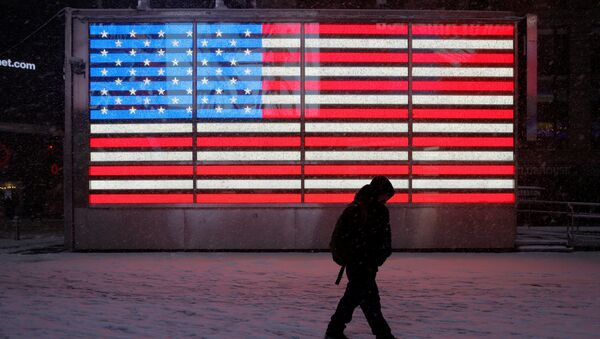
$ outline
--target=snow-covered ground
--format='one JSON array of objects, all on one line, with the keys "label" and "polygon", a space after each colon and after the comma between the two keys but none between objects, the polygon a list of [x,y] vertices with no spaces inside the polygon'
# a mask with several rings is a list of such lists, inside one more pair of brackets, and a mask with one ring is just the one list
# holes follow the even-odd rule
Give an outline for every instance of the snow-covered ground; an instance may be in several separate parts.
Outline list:
[{"label": "snow-covered ground", "polygon": [[[5,251],[0,257],[0,338],[87,337],[118,338],[172,337],[229,338],[320,338],[344,288],[333,284],[338,268],[327,253],[85,253],[9,254]],[[547,338],[598,338],[600,330],[600,252],[578,253],[394,253],[378,274],[384,314],[397,337],[418,338],[524,337]],[[346,331],[350,338],[371,338],[370,331],[361,311],[357,309],[354,320]]]}]

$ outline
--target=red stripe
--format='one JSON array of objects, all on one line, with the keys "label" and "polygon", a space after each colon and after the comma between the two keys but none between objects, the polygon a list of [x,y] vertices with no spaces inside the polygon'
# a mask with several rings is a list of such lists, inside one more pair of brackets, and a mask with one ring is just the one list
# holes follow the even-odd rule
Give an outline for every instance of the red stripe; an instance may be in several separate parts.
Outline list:
[{"label": "red stripe", "polygon": [[299,52],[279,52],[267,51],[262,53],[262,61],[266,63],[270,62],[272,63],[285,62],[289,63],[298,62],[301,60]]},{"label": "red stripe", "polygon": [[406,35],[408,31],[407,24],[327,24],[313,23],[311,24],[305,24],[305,34],[318,34],[322,35],[326,34],[347,35]]},{"label": "red stripe", "polygon": [[305,52],[305,62],[326,63],[404,63],[408,62],[408,53],[369,53],[347,52]]},{"label": "red stripe", "polygon": [[301,113],[299,108],[264,108],[262,111],[262,117],[266,119],[287,119],[300,118]]},{"label": "red stripe", "polygon": [[305,137],[305,145],[308,147],[404,147],[408,146],[408,138],[404,137]]},{"label": "red stripe", "polygon": [[150,148],[173,147],[192,147],[192,138],[186,137],[147,137],[139,138],[90,138],[90,147],[93,148],[137,148]]},{"label": "red stripe", "polygon": [[269,90],[281,91],[296,90],[300,90],[301,85],[300,81],[296,80],[262,80],[262,91]]},{"label": "red stripe", "polygon": [[412,61],[415,63],[455,63],[464,64],[477,63],[500,64],[512,64],[514,61],[514,55],[509,53],[473,53],[475,54],[467,53],[412,53]]},{"label": "red stripe", "polygon": [[193,194],[89,194],[89,204],[176,204],[193,203]]},{"label": "red stripe", "polygon": [[513,119],[513,109],[415,109],[413,111],[413,118],[418,119]]},{"label": "red stripe", "polygon": [[295,165],[201,165],[197,167],[197,175],[202,176],[224,176],[241,175],[245,176],[264,175],[272,176],[279,175],[301,175],[301,166]]},{"label": "red stripe", "polygon": [[408,165],[305,165],[304,172],[307,175],[408,175]]},{"label": "red stripe", "polygon": [[270,204],[301,203],[301,194],[257,194],[235,193],[218,194],[208,193],[206,194],[200,193],[196,195],[196,203],[203,204],[259,204],[268,203]]},{"label": "red stripe", "polygon": [[445,147],[513,147],[513,138],[509,137],[413,137],[413,146],[418,147],[434,146]]},{"label": "red stripe", "polygon": [[135,176],[139,175],[143,176],[148,175],[152,176],[165,175],[193,175],[193,166],[89,166],[89,176]]},{"label": "red stripe", "polygon": [[419,91],[419,90],[442,91],[508,91],[512,92],[514,89],[514,83],[511,81],[413,81],[413,90]]},{"label": "red stripe", "polygon": [[353,80],[344,81],[340,80],[309,80],[305,82],[305,89],[310,90],[336,91],[353,90],[387,91],[408,90],[408,81],[389,81],[381,80],[377,81]]},{"label": "red stripe", "polygon": [[515,197],[513,193],[412,193],[412,199],[413,203],[515,203]]},{"label": "red stripe", "polygon": [[300,137],[197,137],[197,147],[299,147],[301,143]]},{"label": "red stripe", "polygon": [[514,32],[514,25],[485,25],[463,24],[412,24],[412,35],[429,35],[452,36],[511,36]]},{"label": "red stripe", "polygon": [[392,119],[390,118],[405,119],[408,117],[408,110],[405,108],[368,108],[362,109],[358,108],[350,109],[338,109],[334,108],[328,109],[307,109],[305,111],[305,118],[312,119],[328,119],[332,118],[347,119]]},{"label": "red stripe", "polygon": [[412,165],[412,173],[415,175],[462,175],[466,176],[477,175],[514,175],[514,165]]},{"label": "red stripe", "polygon": [[[304,196],[304,203],[349,203],[353,201],[355,193],[306,193]],[[404,193],[397,193],[387,202],[392,203],[408,203],[408,194]]]},{"label": "red stripe", "polygon": [[300,34],[301,31],[300,24],[296,23],[262,23],[262,34],[265,35],[290,34]]}]

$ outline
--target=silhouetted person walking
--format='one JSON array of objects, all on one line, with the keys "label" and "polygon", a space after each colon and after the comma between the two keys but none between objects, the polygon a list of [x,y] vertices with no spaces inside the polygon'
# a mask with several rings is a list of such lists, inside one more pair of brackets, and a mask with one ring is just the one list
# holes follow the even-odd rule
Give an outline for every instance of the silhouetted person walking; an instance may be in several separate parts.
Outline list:
[{"label": "silhouetted person walking", "polygon": [[385,204],[394,194],[394,188],[388,179],[383,176],[376,176],[371,182],[360,189],[355,196],[354,201],[348,205],[338,220],[333,234],[331,243],[332,253],[335,261],[342,266],[339,279],[345,266],[348,283],[344,294],[339,303],[335,312],[331,318],[326,333],[326,338],[347,338],[343,333],[347,323],[351,321],[353,312],[356,307],[360,306],[371,328],[373,334],[379,339],[389,339],[394,338],[390,328],[382,314],[379,293],[375,279],[378,269],[391,254],[391,233],[389,221],[389,212]]}]

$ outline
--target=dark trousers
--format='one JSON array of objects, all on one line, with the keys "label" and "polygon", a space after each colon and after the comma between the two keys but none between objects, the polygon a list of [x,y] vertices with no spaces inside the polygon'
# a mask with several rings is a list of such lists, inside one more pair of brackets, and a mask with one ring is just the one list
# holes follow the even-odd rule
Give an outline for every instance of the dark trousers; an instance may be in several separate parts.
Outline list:
[{"label": "dark trousers", "polygon": [[347,323],[351,321],[353,312],[356,307],[360,306],[371,328],[373,334],[377,336],[391,335],[391,330],[382,314],[379,294],[377,285],[375,280],[377,271],[377,267],[369,267],[350,265],[346,267],[346,274],[348,278],[348,283],[344,294],[339,303],[335,312],[331,318],[327,331],[334,333],[342,332],[345,328]]}]

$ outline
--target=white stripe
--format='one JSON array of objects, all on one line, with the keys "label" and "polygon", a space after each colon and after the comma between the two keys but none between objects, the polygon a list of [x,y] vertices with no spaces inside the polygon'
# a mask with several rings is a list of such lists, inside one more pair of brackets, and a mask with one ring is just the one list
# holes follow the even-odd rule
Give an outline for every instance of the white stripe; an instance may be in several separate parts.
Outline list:
[{"label": "white stripe", "polygon": [[514,180],[510,179],[412,179],[412,185],[413,189],[514,189]]},{"label": "white stripe", "polygon": [[148,133],[193,133],[193,125],[186,123],[169,123],[165,124],[90,124],[91,134],[125,134]]},{"label": "white stripe", "polygon": [[334,48],[336,49],[341,48],[364,49],[375,49],[379,48],[388,49],[404,49],[408,47],[407,39],[371,39],[357,38],[353,39],[347,38],[341,38],[337,39],[329,38],[320,38],[318,39],[310,38],[305,40],[305,48]]},{"label": "white stripe", "polygon": [[305,76],[324,77],[370,77],[374,76],[381,77],[391,77],[408,76],[408,67],[305,67]]},{"label": "white stripe", "polygon": [[[371,179],[370,178],[366,179],[305,179],[305,188],[308,189],[358,189],[365,185],[370,183]],[[391,179],[390,181],[395,189],[408,189],[408,180],[402,179]]]},{"label": "white stripe", "polygon": [[301,189],[301,179],[293,180],[275,180],[267,179],[269,180],[246,179],[241,180],[239,179],[217,179],[213,180],[197,180],[197,189],[250,189],[248,190],[256,189]]},{"label": "white stripe", "polygon": [[193,189],[193,180],[90,180],[90,190],[113,190],[136,189],[144,190],[161,189]]},{"label": "white stripe", "polygon": [[273,105],[299,105],[300,103],[300,95],[262,95],[262,104]]},{"label": "white stripe", "polygon": [[266,38],[262,39],[262,47],[265,48],[300,48],[300,39],[296,38],[290,38],[286,39],[280,38],[281,39],[273,38]]},{"label": "white stripe", "polygon": [[308,161],[382,161],[404,161],[408,159],[408,152],[390,151],[305,151],[305,159]]},{"label": "white stripe", "polygon": [[299,151],[217,151],[201,151],[197,153],[197,161],[300,161],[301,156]]},{"label": "white stripe", "polygon": [[327,104],[350,105],[359,105],[363,104],[376,105],[385,105],[389,104],[402,105],[406,105],[408,102],[406,95],[306,95],[305,100],[306,104]]},{"label": "white stripe", "polygon": [[509,67],[437,67],[414,67],[412,70],[412,75],[416,77],[513,77],[513,68]]},{"label": "white stripe", "polygon": [[413,160],[418,161],[513,161],[513,152],[479,151],[413,151]]},{"label": "white stripe", "polygon": [[413,104],[418,105],[513,105],[513,95],[438,95],[413,95]]},{"label": "white stripe", "polygon": [[407,123],[380,123],[358,122],[354,123],[334,122],[325,123],[315,122],[305,122],[305,131],[308,133],[405,133],[408,131],[408,127]]},{"label": "white stripe", "polygon": [[513,40],[483,40],[461,39],[447,39],[443,40],[439,39],[413,39],[412,44],[412,48],[417,49],[513,49]]},{"label": "white stripe", "polygon": [[513,124],[507,123],[413,123],[413,132],[418,133],[513,133]]},{"label": "white stripe", "polygon": [[263,67],[262,70],[262,76],[268,76],[272,77],[281,76],[300,76],[300,68],[298,67]]},{"label": "white stripe", "polygon": [[92,162],[106,162],[113,161],[117,162],[128,161],[192,161],[192,152],[91,152],[90,154]]},{"label": "white stripe", "polygon": [[273,122],[263,123],[217,123],[199,122],[197,125],[197,129],[199,133],[295,133],[300,132],[300,123],[277,123]]}]

